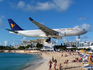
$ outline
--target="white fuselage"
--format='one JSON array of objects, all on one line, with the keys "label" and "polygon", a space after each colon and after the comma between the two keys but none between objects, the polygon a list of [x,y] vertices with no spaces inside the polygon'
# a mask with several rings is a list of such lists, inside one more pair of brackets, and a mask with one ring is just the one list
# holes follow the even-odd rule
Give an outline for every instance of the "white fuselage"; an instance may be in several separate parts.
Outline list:
[{"label": "white fuselage", "polygon": [[[60,34],[58,35],[52,35],[48,36],[41,30],[26,30],[16,31],[18,32],[17,35],[19,35],[29,37],[58,37],[71,36],[81,35],[87,33],[85,32],[88,32],[83,29],[77,28],[79,29],[73,28],[67,28],[69,29],[66,28],[62,29],[52,29],[58,32]],[[10,32],[11,33],[15,34],[16,33]]]}]

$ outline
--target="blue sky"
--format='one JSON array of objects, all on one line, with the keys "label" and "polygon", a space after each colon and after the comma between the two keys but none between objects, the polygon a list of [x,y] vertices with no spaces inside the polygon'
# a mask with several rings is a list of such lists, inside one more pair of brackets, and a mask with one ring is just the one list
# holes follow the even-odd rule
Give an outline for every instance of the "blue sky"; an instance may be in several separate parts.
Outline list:
[{"label": "blue sky", "polygon": [[[81,36],[80,42],[81,41],[93,41],[92,33],[93,21],[93,7],[92,9],[93,5],[93,0],[0,0],[0,45],[14,45],[22,43],[23,40],[27,40],[34,39],[34,40],[37,38],[32,38],[20,36],[14,34],[10,34],[9,32],[5,30],[6,28],[10,29],[9,23],[8,23],[7,19],[11,19],[10,18],[14,20],[20,27],[24,29],[29,30],[37,29],[37,28],[33,23],[29,21],[29,17],[31,17],[35,20],[41,23],[50,28],[76,28],[80,27],[78,28],[83,28],[87,30],[89,32]],[[53,39],[51,40],[57,42],[57,44],[59,44],[65,41],[74,41],[78,40],[77,37],[79,36],[73,36],[69,37],[63,37],[63,39],[61,40],[57,40]]]}]

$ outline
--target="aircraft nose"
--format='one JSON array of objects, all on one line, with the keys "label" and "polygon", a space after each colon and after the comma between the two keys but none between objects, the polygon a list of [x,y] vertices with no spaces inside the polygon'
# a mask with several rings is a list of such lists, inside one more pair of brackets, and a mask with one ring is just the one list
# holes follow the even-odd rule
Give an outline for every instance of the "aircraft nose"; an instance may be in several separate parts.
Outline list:
[{"label": "aircraft nose", "polygon": [[84,32],[87,33],[87,30],[83,29]]}]

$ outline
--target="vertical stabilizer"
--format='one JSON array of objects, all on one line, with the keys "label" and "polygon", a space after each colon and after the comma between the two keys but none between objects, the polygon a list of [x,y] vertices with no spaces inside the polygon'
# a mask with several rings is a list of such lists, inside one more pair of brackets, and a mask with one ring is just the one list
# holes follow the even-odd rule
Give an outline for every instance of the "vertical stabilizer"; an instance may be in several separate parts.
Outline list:
[{"label": "vertical stabilizer", "polygon": [[8,19],[9,24],[11,28],[11,30],[15,31],[22,30],[24,30],[16,24],[12,19]]}]

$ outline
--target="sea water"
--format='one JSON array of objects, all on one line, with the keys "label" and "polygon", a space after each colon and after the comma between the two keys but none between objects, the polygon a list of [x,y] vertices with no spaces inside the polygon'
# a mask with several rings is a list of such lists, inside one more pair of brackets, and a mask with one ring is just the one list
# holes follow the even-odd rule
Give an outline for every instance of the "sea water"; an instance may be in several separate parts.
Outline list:
[{"label": "sea water", "polygon": [[39,57],[38,58],[36,54],[26,54],[12,53],[0,53],[0,70],[20,70],[25,67],[26,64],[29,63],[33,62],[42,58]]}]

